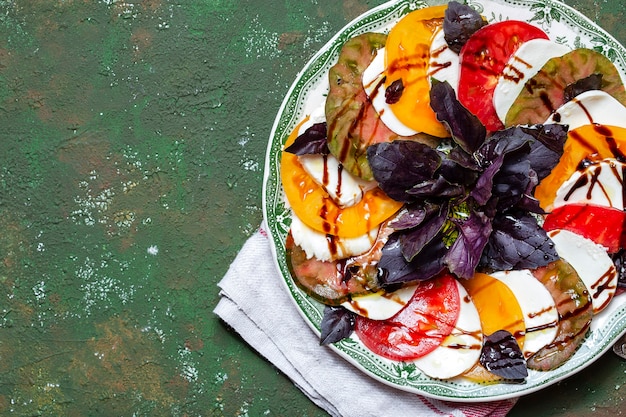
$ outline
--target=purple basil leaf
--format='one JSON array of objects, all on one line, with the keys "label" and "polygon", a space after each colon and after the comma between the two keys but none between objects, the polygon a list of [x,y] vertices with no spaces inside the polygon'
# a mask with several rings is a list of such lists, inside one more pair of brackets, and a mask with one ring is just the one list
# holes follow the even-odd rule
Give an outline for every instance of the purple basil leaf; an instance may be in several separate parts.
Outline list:
[{"label": "purple basil leaf", "polygon": [[467,219],[452,219],[459,233],[456,239],[445,256],[444,263],[447,265],[450,272],[461,278],[471,278],[474,274],[475,270],[481,259],[482,252],[488,241],[492,230],[491,219],[482,212],[472,211]]},{"label": "purple basil leaf", "polygon": [[447,248],[444,243],[443,234],[435,237],[428,243],[412,261],[417,267],[413,275],[412,274],[413,281],[418,280],[424,280],[432,278],[441,272],[445,269],[444,257],[448,249]]},{"label": "purple basil leaf", "polygon": [[502,155],[506,155],[514,153],[521,152],[526,156],[530,151],[530,145],[536,139],[519,127],[512,127],[495,132],[488,139],[476,152],[475,157],[483,167],[490,165],[493,160]]},{"label": "purple basil leaf", "polygon": [[430,94],[430,98],[431,106],[436,114],[438,120],[444,124],[454,140],[463,150],[469,154],[474,153],[484,143],[486,136],[486,129],[477,117],[468,110],[457,100],[455,91],[447,81],[441,82],[433,79]]},{"label": "purple basil leaf", "polygon": [[429,279],[441,272],[445,267],[442,261],[446,250],[440,235],[432,240],[429,244],[424,247],[418,256],[414,258],[412,262],[407,262],[402,252],[399,233],[394,233],[389,238],[383,249],[378,265],[380,272],[379,280],[383,286]]},{"label": "purple basil leaf", "polygon": [[[477,166],[471,167],[467,167],[463,165],[463,163],[450,158],[460,154],[466,154],[463,152],[458,152],[453,155],[451,151],[447,158],[442,159],[442,163],[437,173],[447,181],[452,184],[464,185],[466,186],[473,185],[478,177],[479,176]],[[459,149],[455,147],[454,149]]]},{"label": "purple basil leaf", "polygon": [[489,200],[492,197],[493,191],[494,178],[502,166],[504,159],[504,155],[502,154],[497,156],[492,160],[490,165],[486,168],[478,179],[475,186],[470,193],[470,196],[480,205],[485,205]]},{"label": "purple basil leaf", "polygon": [[443,24],[444,37],[450,49],[458,54],[471,35],[486,24],[478,12],[469,6],[460,3],[455,1],[448,3],[448,7],[445,12]]},{"label": "purple basil leaf", "polygon": [[509,160],[505,158],[505,162],[494,178],[493,195],[498,199],[497,210],[504,211],[517,205],[526,193],[536,185],[536,175],[530,166],[530,162],[526,160],[519,160],[514,163],[505,163]]},{"label": "purple basil leaf", "polygon": [[354,313],[342,307],[330,306],[325,306],[321,326],[320,345],[326,345],[337,342],[350,336],[354,329],[355,317]]},{"label": "purple basil leaf", "polygon": [[524,356],[516,340],[511,333],[505,330],[499,330],[492,334],[487,336],[484,341],[479,361],[487,370],[494,374],[509,380],[523,380],[528,376],[528,372]]},{"label": "purple basil leaf", "polygon": [[546,214],[545,210],[541,207],[539,201],[530,195],[528,194],[524,194],[519,201],[515,204],[515,208],[524,211],[531,213],[542,214],[540,215]]},{"label": "purple basil leaf", "polygon": [[[530,143],[535,139],[518,128],[512,128],[496,132],[482,145],[475,155],[480,164],[485,168],[470,195],[482,206],[494,195],[499,198],[511,195],[507,190],[513,185],[505,183],[514,181],[514,178],[509,179],[504,175],[498,175],[501,170],[507,171],[505,164],[511,164],[520,161],[519,154],[523,158],[527,156],[530,151]],[[517,201],[526,189],[527,182],[520,184],[516,181],[517,189],[521,190],[518,194]],[[512,155],[517,155],[517,159],[512,159]],[[500,184],[503,180],[505,184]]]},{"label": "purple basil leaf", "polygon": [[533,169],[537,174],[539,182],[548,175],[559,161],[563,153],[563,148],[567,135],[568,130],[567,126],[554,124],[552,125],[541,125],[525,128],[521,128],[524,132],[534,137],[536,140],[531,143],[531,150],[528,157]]},{"label": "purple basil leaf", "polygon": [[532,136],[519,127],[515,127],[495,132],[476,154],[477,158],[483,166],[487,167],[479,179],[475,188],[471,194],[481,205],[492,196],[498,199],[497,209],[503,211],[517,205],[527,195],[531,195],[534,188],[538,182],[538,176],[533,169],[531,161],[533,145],[544,148],[542,144]]},{"label": "purple basil leaf", "polygon": [[556,153],[562,154],[564,144],[567,138],[568,130],[568,126],[557,124],[548,124],[544,125],[538,125],[527,127],[520,127],[524,132],[532,136],[550,150]]},{"label": "purple basil leaf", "polygon": [[431,217],[440,213],[440,206],[426,201],[405,205],[406,210],[401,213],[398,218],[392,220],[389,224],[390,227],[396,230],[405,230],[414,228],[420,225],[424,221],[431,218]]},{"label": "purple basil leaf", "polygon": [[383,191],[390,197],[398,201],[407,202],[414,200],[407,192],[417,184],[431,179],[441,163],[441,156],[435,149],[419,142],[403,140],[394,140],[396,141],[375,144],[368,147],[367,155],[374,177]]},{"label": "purple basil leaf", "polygon": [[440,232],[447,218],[447,205],[437,215],[433,216],[428,220],[424,222],[417,227],[400,234],[400,241],[402,253],[407,262],[411,262],[426,246],[430,242],[436,237],[440,236]]},{"label": "purple basil leaf", "polygon": [[569,85],[565,87],[564,94],[564,102],[570,101],[577,96],[585,92],[595,90],[600,90],[602,86],[603,75],[600,73],[597,74],[592,74],[584,78],[580,79]]},{"label": "purple basil leaf", "polygon": [[313,125],[307,129],[300,135],[296,139],[291,145],[283,151],[297,155],[316,154],[320,154],[327,155],[329,152],[327,141],[327,127],[325,122],[321,122]]},{"label": "purple basil leaf", "polygon": [[417,198],[427,198],[431,197],[435,198],[460,196],[464,194],[465,190],[463,186],[456,184],[452,184],[441,176],[438,176],[437,178],[424,181],[414,185],[410,190],[407,190],[407,194]]},{"label": "purple basil leaf", "polygon": [[520,211],[496,214],[492,223],[493,230],[483,252],[480,265],[492,270],[532,269],[544,266],[559,259],[553,243],[546,233],[544,229],[539,226],[535,218],[530,214]]},{"label": "purple basil leaf", "polygon": [[402,79],[394,80],[385,91],[385,100],[387,104],[393,104],[397,103],[400,99],[404,90],[404,87]]},{"label": "purple basil leaf", "polygon": [[446,159],[450,162],[456,164],[456,165],[465,169],[465,172],[475,172],[473,178],[475,178],[477,174],[476,173],[481,171],[482,168],[473,155],[468,154],[459,147],[455,145],[450,151]]},{"label": "purple basil leaf", "polygon": [[626,252],[623,248],[621,250],[611,256],[615,265],[618,276],[618,287],[626,288]]},{"label": "purple basil leaf", "polygon": [[427,180],[416,184],[407,193],[417,198],[450,198],[466,194],[466,188],[474,183],[478,175],[476,171],[463,167],[456,162],[447,158],[443,153],[441,164],[432,179]]}]

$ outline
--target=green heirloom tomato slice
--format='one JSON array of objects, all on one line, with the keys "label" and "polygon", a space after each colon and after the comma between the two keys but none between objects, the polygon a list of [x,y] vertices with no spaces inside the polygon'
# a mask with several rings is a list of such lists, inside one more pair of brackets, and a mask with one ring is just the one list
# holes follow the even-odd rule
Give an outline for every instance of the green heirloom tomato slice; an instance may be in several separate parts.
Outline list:
[{"label": "green heirloom tomato slice", "polygon": [[622,104],[626,105],[626,92],[618,70],[610,60],[600,53],[590,49],[579,48],[572,51],[560,57],[556,57],[549,60],[536,75],[527,81],[524,88],[513,103],[506,116],[505,125],[510,126],[521,124],[542,124],[548,119],[550,115],[566,102],[565,95],[566,87],[593,74],[603,74],[600,89],[611,95]]},{"label": "green heirloom tomato slice", "polygon": [[380,290],[377,279],[378,271],[374,262],[355,263],[334,261],[323,261],[314,257],[308,258],[304,250],[294,243],[291,233],[286,238],[286,255],[288,267],[296,285],[302,290],[316,300],[326,305],[337,306],[344,302],[349,300],[351,296],[366,295]]},{"label": "green heirloom tomato slice", "polygon": [[373,143],[389,141],[399,137],[382,123],[366,94],[365,90],[362,84],[362,74],[372,61],[378,50],[385,46],[386,35],[378,33],[366,33],[350,39],[343,45],[337,62],[329,71],[329,80],[330,88],[325,105],[325,111],[328,128],[328,144],[330,152],[340,161],[346,170],[358,177],[369,180],[373,178],[371,170],[367,161],[366,148]]},{"label": "green heirloom tomato slice", "polygon": [[559,260],[534,271],[534,276],[545,285],[555,300],[559,317],[559,323],[557,335],[554,341],[541,349],[526,361],[529,369],[545,371],[552,370],[562,365],[572,356],[583,341],[590,326],[593,314],[592,301],[586,286],[572,266],[563,260]]},{"label": "green heirloom tomato slice", "polygon": [[471,36],[460,52],[460,75],[458,91],[458,97],[460,102],[473,113],[477,116],[489,131],[496,131],[502,129],[503,125],[496,112],[493,103],[493,94],[499,78],[512,54],[526,41],[539,38],[548,39],[547,35],[539,28],[522,21],[509,20],[488,25],[480,29]]},{"label": "green heirloom tomato slice", "polygon": [[358,316],[355,322],[355,333],[364,344],[375,353],[388,359],[401,361],[415,359],[423,356],[437,348],[452,331],[458,319],[460,307],[460,299],[458,289],[454,278],[447,274],[420,283],[408,304],[399,312],[388,320],[373,320]]}]

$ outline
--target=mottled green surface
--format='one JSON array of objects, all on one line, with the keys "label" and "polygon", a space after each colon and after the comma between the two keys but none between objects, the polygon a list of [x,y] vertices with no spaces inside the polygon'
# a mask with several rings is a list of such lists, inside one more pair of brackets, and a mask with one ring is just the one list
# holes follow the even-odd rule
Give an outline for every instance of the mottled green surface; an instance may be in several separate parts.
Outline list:
[{"label": "mottled green surface", "polygon": [[[325,416],[284,377],[248,347],[211,313],[218,300],[217,284],[245,240],[260,224],[262,169],[267,138],[280,102],[299,69],[344,23],[383,1],[335,0],[145,0],[0,0],[0,415],[85,416],[92,415]],[[556,386],[521,400],[513,415],[619,416],[626,393],[626,363],[609,354],[588,369]],[[622,2],[578,0],[572,4],[626,43],[625,8]]]}]

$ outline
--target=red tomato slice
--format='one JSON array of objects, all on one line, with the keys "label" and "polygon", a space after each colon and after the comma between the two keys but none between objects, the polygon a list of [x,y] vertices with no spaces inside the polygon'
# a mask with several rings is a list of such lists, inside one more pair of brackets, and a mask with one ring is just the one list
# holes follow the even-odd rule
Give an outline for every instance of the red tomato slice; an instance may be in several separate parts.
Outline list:
[{"label": "red tomato slice", "polygon": [[564,229],[578,234],[606,247],[609,253],[616,253],[623,245],[623,241],[624,225],[626,221],[626,212],[615,208],[585,204],[568,204],[554,209],[551,213],[546,216],[543,228],[547,231],[559,229]]},{"label": "red tomato slice", "polygon": [[460,52],[460,75],[458,93],[459,101],[480,119],[489,131],[497,131],[504,127],[493,106],[493,93],[499,78],[512,54],[526,41],[539,38],[548,39],[547,35],[539,28],[522,21],[509,20],[490,24],[480,29],[471,36]]},{"label": "red tomato slice", "polygon": [[371,350],[377,354],[389,359],[401,361],[415,359],[425,355],[439,346],[445,337],[451,333],[458,319],[460,306],[460,299],[455,279],[448,274],[421,283],[410,301],[403,309],[390,319],[384,320],[372,320],[357,315],[355,326],[355,332],[363,343]]}]

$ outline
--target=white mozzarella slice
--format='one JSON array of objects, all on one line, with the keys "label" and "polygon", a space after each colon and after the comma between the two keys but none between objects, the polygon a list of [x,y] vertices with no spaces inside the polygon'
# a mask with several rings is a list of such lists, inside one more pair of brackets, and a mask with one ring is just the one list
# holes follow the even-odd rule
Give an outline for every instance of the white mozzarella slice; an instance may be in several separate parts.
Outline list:
[{"label": "white mozzarella slice", "polygon": [[448,379],[463,374],[472,368],[479,361],[483,340],[482,329],[478,312],[473,302],[464,287],[457,280],[457,286],[461,303],[460,307],[459,318],[453,331],[448,337],[443,340],[442,344],[433,351],[422,357],[413,361],[416,366],[427,375],[434,378]]},{"label": "white mozzarella slice", "polygon": [[413,285],[404,287],[389,293],[382,291],[366,295],[354,297],[349,301],[342,304],[345,308],[355,313],[373,320],[384,320],[390,318],[396,314],[408,303],[415,292],[417,285]]},{"label": "white mozzarella slice", "polygon": [[580,203],[606,207],[612,207],[620,210],[624,210],[624,200],[623,196],[624,184],[623,174],[626,169],[626,163],[620,162],[614,159],[607,159],[596,163],[592,164],[581,170],[577,170],[570,178],[561,185],[557,191],[553,207],[556,208],[568,204]]},{"label": "white mozzarella slice", "polygon": [[595,315],[606,307],[615,294],[618,278],[615,266],[605,249],[600,245],[578,234],[565,230],[555,230],[547,233],[554,243],[558,255],[572,266],[585,284],[592,299],[593,311]]},{"label": "white mozzarella slice", "polygon": [[547,120],[545,124],[555,123],[568,125],[570,131],[584,125],[593,124],[599,124],[626,127],[626,107],[609,94],[601,90],[591,90],[580,94],[557,109]]},{"label": "white mozzarella slice", "polygon": [[[332,199],[341,207],[349,207],[358,203],[361,199],[364,193],[376,187],[377,183],[374,181],[366,181],[352,175],[344,169],[337,159],[331,155],[326,155],[312,154],[299,156],[299,160],[305,170],[313,179],[318,185],[322,186]],[[298,134],[303,134],[310,127],[314,124],[325,122],[324,106],[320,106],[309,116],[309,120],[300,127]]]},{"label": "white mozzarella slice", "polygon": [[458,87],[460,72],[459,55],[450,49],[444,37],[444,32],[441,27],[433,37],[430,49],[430,58],[429,62],[428,75],[442,82],[447,81],[453,88],[456,91]]},{"label": "white mozzarella slice", "polygon": [[337,159],[333,155],[309,154],[298,156],[299,160],[304,169],[313,179],[317,184],[321,186],[340,207],[349,207],[358,203],[366,192],[378,186],[375,181],[366,181],[355,176],[346,171]]},{"label": "white mozzarella slice", "polygon": [[524,322],[526,330],[522,352],[526,358],[531,356],[545,346],[553,342],[557,334],[559,318],[555,302],[548,289],[527,270],[518,270],[514,271],[498,271],[490,275],[502,282],[512,291],[518,301],[524,317]]},{"label": "white mozzarella slice", "polygon": [[538,73],[548,60],[561,56],[570,51],[569,47],[544,39],[533,39],[522,44],[519,48],[509,59],[502,73],[498,78],[497,84],[494,90],[493,102],[497,115],[503,123],[510,108],[519,95],[527,81]]},{"label": "white mozzarella slice", "polygon": [[385,92],[385,48],[378,49],[376,56],[362,74],[362,83],[366,93],[370,99],[374,108],[382,121],[391,131],[401,136],[410,136],[414,135],[418,132],[408,127],[398,119],[386,101]]},{"label": "white mozzarella slice", "polygon": [[296,216],[292,213],[290,230],[295,243],[303,249],[309,259],[313,257],[323,261],[330,261],[360,255],[366,252],[371,248],[377,237],[379,228],[375,228],[366,234],[355,238],[342,238],[334,236],[330,237],[307,226]]}]

